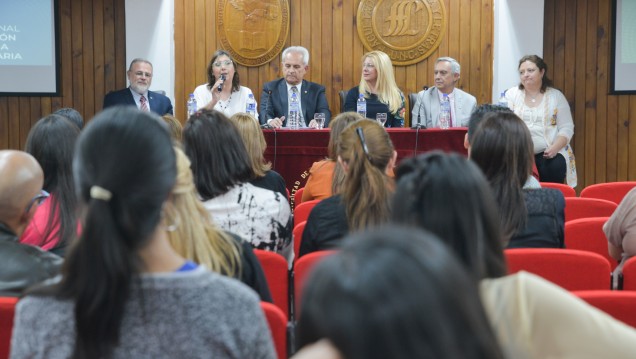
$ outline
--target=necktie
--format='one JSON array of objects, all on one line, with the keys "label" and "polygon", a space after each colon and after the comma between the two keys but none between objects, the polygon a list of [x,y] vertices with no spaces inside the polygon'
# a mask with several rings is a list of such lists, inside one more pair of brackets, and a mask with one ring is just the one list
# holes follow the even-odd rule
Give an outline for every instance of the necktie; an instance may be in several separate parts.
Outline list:
[{"label": "necktie", "polygon": [[[292,86],[291,88],[291,92],[294,93],[295,93],[299,103],[299,114],[298,112],[299,120],[299,124],[303,123],[303,117],[302,110],[300,104],[299,92],[297,86]],[[290,99],[289,100],[291,104],[291,93],[290,95]]]},{"label": "necktie", "polygon": [[149,111],[148,104],[147,100],[144,95],[141,95],[140,100],[140,107],[141,111],[147,112]]}]

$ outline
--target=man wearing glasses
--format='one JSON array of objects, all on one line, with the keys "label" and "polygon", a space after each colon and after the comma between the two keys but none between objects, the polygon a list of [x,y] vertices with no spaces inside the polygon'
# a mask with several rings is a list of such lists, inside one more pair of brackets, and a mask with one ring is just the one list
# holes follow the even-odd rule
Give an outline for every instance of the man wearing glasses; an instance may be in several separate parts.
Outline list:
[{"label": "man wearing glasses", "polygon": [[152,82],[153,72],[152,64],[148,60],[137,58],[131,62],[127,75],[130,85],[128,88],[117,91],[110,92],[105,96],[103,108],[119,105],[133,105],[143,111],[151,111],[161,116],[165,114],[173,114],[173,107],[169,98],[164,95],[157,92],[149,91]]},{"label": "man wearing glasses", "polygon": [[38,205],[49,195],[42,190],[43,182],[43,172],[37,161],[30,155],[25,152],[10,150],[2,150],[0,156],[0,296],[20,296],[26,288],[57,275],[63,260],[54,254],[42,250],[38,247],[21,244],[17,240],[32,219]]}]

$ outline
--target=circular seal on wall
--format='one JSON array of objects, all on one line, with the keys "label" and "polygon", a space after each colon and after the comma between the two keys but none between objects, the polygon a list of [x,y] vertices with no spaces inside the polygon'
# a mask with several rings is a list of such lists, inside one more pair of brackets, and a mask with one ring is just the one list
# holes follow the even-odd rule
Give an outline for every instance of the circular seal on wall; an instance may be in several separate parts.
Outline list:
[{"label": "circular seal on wall", "polygon": [[286,0],[219,0],[217,4],[217,13],[216,17],[217,31],[223,49],[229,52],[238,63],[247,66],[257,66],[267,63],[279,54],[283,49],[289,30],[290,16],[289,5]]},{"label": "circular seal on wall", "polygon": [[447,20],[445,7],[442,0],[361,0],[357,12],[357,31],[366,49],[383,51],[390,57],[394,65],[408,65],[419,62],[429,56],[439,46],[445,31]]}]

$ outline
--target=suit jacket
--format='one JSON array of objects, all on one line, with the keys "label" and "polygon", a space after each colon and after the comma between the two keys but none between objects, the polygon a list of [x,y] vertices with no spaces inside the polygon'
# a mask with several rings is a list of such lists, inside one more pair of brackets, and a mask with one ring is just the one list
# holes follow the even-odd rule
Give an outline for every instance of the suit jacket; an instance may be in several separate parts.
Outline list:
[{"label": "suit jacket", "polygon": [[[259,119],[262,124],[266,124],[268,119],[285,116],[285,120],[282,126],[286,126],[288,115],[288,94],[286,81],[283,77],[279,79],[269,82],[264,85],[262,95],[261,93],[260,112]],[[301,107],[306,125],[308,125],[313,118],[315,113],[325,113],[325,126],[326,128],[331,118],[331,114],[325,92],[325,87],[316,83],[303,80],[300,89],[301,103]]]},{"label": "suit jacket", "polygon": [[[112,106],[121,105],[128,105],[137,106],[135,102],[130,88],[120,90],[111,92],[104,97],[104,103],[103,108],[105,109]],[[173,115],[173,107],[169,98],[166,96],[156,92],[148,91],[150,110],[155,113],[161,116],[167,113]]]},{"label": "suit jacket", "polygon": [[[434,128],[439,127],[438,121],[438,117],[440,110],[439,91],[435,86],[418,93],[416,102],[413,108],[411,122],[411,126],[414,127],[420,124],[424,125],[428,128]],[[453,122],[467,128],[470,116],[477,106],[477,102],[475,97],[455,87],[454,96],[454,102],[455,108]]]}]

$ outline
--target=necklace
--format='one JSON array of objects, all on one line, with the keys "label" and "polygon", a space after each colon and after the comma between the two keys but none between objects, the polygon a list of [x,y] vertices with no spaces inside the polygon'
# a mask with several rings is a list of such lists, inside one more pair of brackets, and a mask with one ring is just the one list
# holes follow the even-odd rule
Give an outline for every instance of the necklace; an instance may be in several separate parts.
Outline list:
[{"label": "necklace", "polygon": [[527,94],[529,98],[530,96],[530,101],[533,103],[535,103],[538,96],[539,97],[541,94],[541,92],[538,93],[534,96],[530,95],[526,90],[526,96]]},{"label": "necklace", "polygon": [[224,100],[219,99],[217,103],[219,106],[221,110],[221,112],[225,112],[225,110],[229,107],[232,97],[232,93],[228,99],[224,101]]}]

